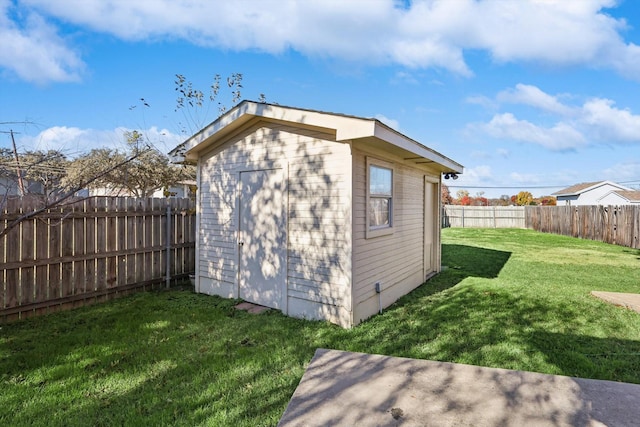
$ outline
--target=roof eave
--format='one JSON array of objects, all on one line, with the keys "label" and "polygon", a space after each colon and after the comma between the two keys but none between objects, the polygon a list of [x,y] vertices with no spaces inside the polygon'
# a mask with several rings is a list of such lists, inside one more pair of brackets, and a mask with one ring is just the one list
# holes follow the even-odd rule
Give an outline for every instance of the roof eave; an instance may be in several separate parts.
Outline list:
[{"label": "roof eave", "polygon": [[408,137],[392,129],[375,119],[369,119],[352,116],[286,107],[249,101],[243,101],[231,110],[192,136],[169,153],[174,162],[196,161],[202,151],[221,138],[239,128],[256,117],[273,120],[290,122],[305,126],[335,131],[336,141],[345,141],[373,137],[400,148],[429,161],[441,165],[442,172],[463,173],[463,166],[452,160]]},{"label": "roof eave", "polygon": [[449,158],[402,134],[376,120],[375,127],[374,136],[389,143],[434,163],[441,165],[444,172],[462,174],[464,169],[463,166]]}]

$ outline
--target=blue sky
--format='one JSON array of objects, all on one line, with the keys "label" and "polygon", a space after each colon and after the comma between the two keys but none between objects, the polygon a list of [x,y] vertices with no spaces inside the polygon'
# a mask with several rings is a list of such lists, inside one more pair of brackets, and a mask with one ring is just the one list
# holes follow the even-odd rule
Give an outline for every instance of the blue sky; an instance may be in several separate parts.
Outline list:
[{"label": "blue sky", "polygon": [[[184,138],[180,130],[189,123],[176,111],[175,74],[183,74],[199,88],[206,89],[215,74],[243,73],[242,98],[256,100],[263,92],[268,102],[380,119],[396,129],[466,166],[461,179],[447,182],[454,193],[461,187],[490,198],[526,190],[539,197],[580,182],[610,180],[640,189],[640,3],[632,0],[485,0],[237,0],[233,1],[179,0],[0,0],[0,123],[0,131],[15,130],[19,149],[61,149],[72,157],[97,146],[122,146],[124,130],[139,129],[165,153]],[[9,134],[0,133],[0,147],[10,147]],[[215,119],[217,112],[213,107],[205,123]],[[220,99],[228,105],[229,94]]]}]

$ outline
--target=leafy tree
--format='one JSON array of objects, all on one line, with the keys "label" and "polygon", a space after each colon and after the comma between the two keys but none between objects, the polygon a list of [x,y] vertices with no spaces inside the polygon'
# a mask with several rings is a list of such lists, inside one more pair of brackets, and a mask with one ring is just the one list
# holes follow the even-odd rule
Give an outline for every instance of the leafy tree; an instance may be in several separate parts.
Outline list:
[{"label": "leafy tree", "polygon": [[556,206],[557,202],[557,201],[556,197],[552,196],[542,196],[538,201],[539,204],[543,206]]},{"label": "leafy tree", "polygon": [[469,198],[469,193],[467,190],[461,189],[456,192],[456,198],[457,204],[461,204],[460,202],[464,197]]},{"label": "leafy tree", "polygon": [[[50,197],[59,191],[61,178],[65,175],[65,168],[68,162],[65,155],[61,152],[56,150],[43,151],[39,150],[16,153],[8,149],[0,149],[0,176],[3,180],[0,184],[3,197],[10,193],[10,186],[18,190],[20,178],[22,178],[23,190],[25,195]],[[20,177],[17,175],[20,170]]]},{"label": "leafy tree", "polygon": [[464,206],[468,206],[472,205],[473,200],[470,196],[466,195],[465,195],[458,199],[458,204]]},{"label": "leafy tree", "polygon": [[507,206],[511,204],[511,199],[509,195],[501,195],[499,199],[499,205],[502,206]]},{"label": "leafy tree", "polygon": [[21,163],[25,178],[31,181],[41,183],[43,193],[47,198],[60,191],[60,182],[66,174],[66,168],[68,161],[65,155],[61,152],[57,150],[49,150],[45,151],[28,151],[22,156]]},{"label": "leafy tree", "polygon": [[453,200],[452,195],[451,197],[450,191],[447,185],[443,184],[441,186],[441,202],[443,205],[446,204],[452,204]]},{"label": "leafy tree", "polygon": [[488,206],[488,199],[484,197],[484,191],[480,191],[476,193],[476,197],[472,199],[472,204],[476,206]]},{"label": "leafy tree", "polygon": [[533,195],[530,192],[526,191],[520,191],[515,197],[515,201],[516,205],[521,206],[531,205],[534,201]]},{"label": "leafy tree", "polygon": [[[92,181],[88,188],[103,188],[108,189],[110,194],[117,195],[131,195],[137,197],[149,197],[155,190],[168,187],[186,179],[192,179],[195,174],[193,168],[188,166],[179,166],[171,164],[168,157],[145,142],[142,134],[137,131],[125,133],[127,141],[127,148],[123,151],[106,148],[94,149],[88,153],[77,158],[70,163],[63,185],[68,189],[76,187],[107,168],[111,171]],[[125,159],[131,159],[128,163]]]},{"label": "leafy tree", "polygon": [[472,201],[473,205],[480,206],[489,206],[489,202],[487,198],[480,196],[479,197],[473,198]]}]

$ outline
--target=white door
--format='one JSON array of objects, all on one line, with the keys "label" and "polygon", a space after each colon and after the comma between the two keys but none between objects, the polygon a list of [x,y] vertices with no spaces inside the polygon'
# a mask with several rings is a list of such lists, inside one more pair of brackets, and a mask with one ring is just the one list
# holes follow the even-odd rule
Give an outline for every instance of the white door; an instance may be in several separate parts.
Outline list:
[{"label": "white door", "polygon": [[439,197],[438,191],[438,184],[425,179],[424,208],[424,275],[427,277],[436,270],[435,265],[435,252],[437,241],[437,232],[435,227],[439,226],[438,219],[437,209],[439,205],[437,197]]},{"label": "white door", "polygon": [[258,304],[278,309],[282,308],[282,297],[286,274],[286,245],[284,199],[284,183],[282,170],[260,170],[240,173],[239,230],[238,242],[239,256],[239,295],[241,299]]}]

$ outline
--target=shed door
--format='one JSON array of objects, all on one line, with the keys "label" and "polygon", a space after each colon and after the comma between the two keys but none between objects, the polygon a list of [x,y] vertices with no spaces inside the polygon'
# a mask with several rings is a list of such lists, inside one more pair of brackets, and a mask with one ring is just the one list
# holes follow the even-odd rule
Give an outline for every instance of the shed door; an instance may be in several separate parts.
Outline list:
[{"label": "shed door", "polygon": [[435,265],[437,245],[438,244],[436,227],[439,227],[438,220],[439,216],[437,212],[438,206],[438,184],[425,179],[424,210],[424,273],[426,278],[437,269]]},{"label": "shed door", "polygon": [[241,186],[239,205],[239,238],[238,242],[239,256],[239,297],[247,301],[278,309],[282,308],[282,296],[286,275],[286,242],[285,238],[284,183],[282,170],[262,170],[239,173]]}]

